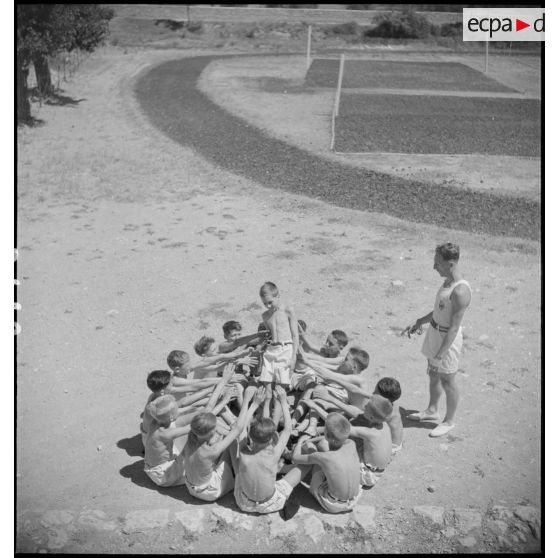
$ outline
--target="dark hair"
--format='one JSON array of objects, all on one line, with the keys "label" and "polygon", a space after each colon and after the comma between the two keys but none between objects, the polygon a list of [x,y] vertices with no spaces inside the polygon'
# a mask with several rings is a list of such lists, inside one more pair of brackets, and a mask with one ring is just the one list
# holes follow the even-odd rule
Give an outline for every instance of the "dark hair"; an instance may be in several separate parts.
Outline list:
[{"label": "dark hair", "polygon": [[171,375],[169,371],[165,370],[154,370],[148,374],[147,379],[147,386],[152,392],[156,392],[161,390],[168,386],[171,380]]},{"label": "dark hair", "polygon": [[222,327],[225,337],[229,335],[232,331],[241,331],[242,327],[240,323],[236,321],[232,320],[225,322]]},{"label": "dark hair", "polygon": [[389,377],[383,377],[378,381],[376,385],[375,390],[378,394],[384,397],[392,403],[401,397],[401,388],[400,384],[396,379]]},{"label": "dark hair", "polygon": [[203,356],[209,347],[215,342],[214,338],[207,336],[203,336],[195,343],[194,348],[195,352],[200,356]]},{"label": "dark hair", "polygon": [[189,355],[185,351],[179,350],[174,350],[169,353],[167,359],[167,363],[169,367],[173,370],[178,367],[182,367],[185,364],[189,362]]},{"label": "dark hair", "polygon": [[340,353],[340,350],[336,347],[329,346],[325,346],[320,348],[320,354],[325,357],[328,358],[333,358],[337,357]]},{"label": "dark hair", "polygon": [[268,328],[264,322],[260,322],[258,326],[258,327],[257,331],[260,332],[264,331],[268,331]]},{"label": "dark hair", "polygon": [[276,431],[276,426],[274,422],[269,418],[265,418],[261,417],[250,425],[249,435],[252,440],[259,444],[268,443],[272,439],[273,435]]},{"label": "dark hair", "polygon": [[343,349],[348,343],[348,337],[346,333],[344,331],[340,330],[332,330],[331,334],[337,341],[340,348],[341,349]]},{"label": "dark hair", "polygon": [[307,330],[307,325],[305,321],[301,319],[299,319],[298,322],[298,324],[303,331],[306,332]]},{"label": "dark hair", "polygon": [[458,261],[460,256],[459,246],[449,242],[441,244],[436,247],[436,253],[440,255],[444,261]]},{"label": "dark hair", "polygon": [[369,364],[369,354],[365,350],[355,347],[353,347],[347,352],[353,356],[353,361],[355,362],[356,366],[360,372],[367,368]]},{"label": "dark hair", "polygon": [[268,281],[264,283],[260,289],[259,295],[261,298],[264,294],[269,293],[275,297],[276,297],[279,293],[277,286],[273,283]]}]

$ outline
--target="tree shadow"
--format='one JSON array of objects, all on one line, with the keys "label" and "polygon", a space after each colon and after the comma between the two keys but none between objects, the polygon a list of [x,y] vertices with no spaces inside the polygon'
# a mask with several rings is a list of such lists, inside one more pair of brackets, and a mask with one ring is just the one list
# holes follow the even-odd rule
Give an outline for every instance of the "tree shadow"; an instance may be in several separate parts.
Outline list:
[{"label": "tree shadow", "polygon": [[25,126],[33,128],[42,126],[46,123],[43,119],[39,119],[31,116],[29,119],[25,120],[19,120],[17,124],[19,128]]},{"label": "tree shadow", "polygon": [[410,409],[408,410],[400,406],[399,409],[402,421],[403,428],[415,428],[432,430],[439,424],[435,421],[417,421],[409,419],[408,416],[414,413],[420,412],[418,410]]},{"label": "tree shadow", "polygon": [[45,105],[56,106],[64,106],[69,105],[74,106],[86,100],[85,98],[79,99],[75,99],[71,97],[63,95],[56,92],[49,95],[44,101]]}]

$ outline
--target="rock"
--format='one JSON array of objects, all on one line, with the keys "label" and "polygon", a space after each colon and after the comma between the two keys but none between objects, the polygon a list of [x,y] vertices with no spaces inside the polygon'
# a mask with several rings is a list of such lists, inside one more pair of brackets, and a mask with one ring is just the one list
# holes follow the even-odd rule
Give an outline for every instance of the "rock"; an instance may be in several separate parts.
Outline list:
[{"label": "rock", "polygon": [[392,286],[397,287],[403,287],[404,285],[403,281],[399,280],[392,280],[391,283]]},{"label": "rock", "polygon": [[238,514],[232,510],[227,508],[219,507],[211,510],[212,515],[218,520],[222,520],[226,525],[231,525],[234,523],[235,519]]},{"label": "rock", "polygon": [[78,523],[83,526],[99,530],[111,531],[116,530],[117,526],[116,522],[110,520],[104,512],[100,510],[86,510],[81,512],[78,518]]},{"label": "rock", "polygon": [[504,506],[493,506],[490,513],[495,519],[504,520],[513,518],[513,512],[508,508]]},{"label": "rock", "polygon": [[513,511],[514,515],[529,525],[534,524],[540,524],[540,513],[538,509],[534,507],[530,506],[516,506]]},{"label": "rock", "polygon": [[125,522],[125,526],[128,531],[132,532],[132,531],[157,528],[165,528],[168,522],[169,509],[154,509],[152,510],[139,510],[126,513]]},{"label": "rock", "polygon": [[176,512],[175,517],[182,525],[186,531],[195,534],[201,534],[207,527],[205,520],[205,510],[201,509],[192,509],[186,511]]},{"label": "rock", "polygon": [[374,530],[376,526],[374,519],[376,514],[376,510],[374,506],[357,506],[352,513],[352,519],[354,522],[365,530]]},{"label": "rock", "polygon": [[316,545],[320,541],[325,532],[322,522],[314,515],[309,514],[305,518],[303,524],[304,531],[306,536],[308,536]]},{"label": "rock", "polygon": [[469,535],[465,537],[463,537],[458,539],[458,541],[464,548],[468,549],[472,549],[477,543],[477,542],[474,536]]},{"label": "rock", "polygon": [[449,448],[448,444],[442,443],[439,446],[440,450],[443,452],[447,452]]},{"label": "rock", "polygon": [[56,527],[50,527],[48,530],[48,540],[46,545],[49,550],[55,550],[63,548],[67,544],[68,540],[68,536],[66,532],[62,528]]},{"label": "rock", "polygon": [[458,530],[462,533],[467,533],[475,529],[481,528],[482,524],[482,516],[480,512],[476,510],[466,509],[455,509],[454,512],[455,525]]},{"label": "rock", "polygon": [[238,523],[238,527],[244,530],[248,531],[252,531],[253,527],[253,522],[254,524],[252,517],[246,517]]},{"label": "rock", "polygon": [[431,493],[435,492],[435,487],[433,486],[429,486],[428,485],[427,490]]},{"label": "rock", "polygon": [[496,535],[504,535],[508,528],[508,524],[505,521],[489,519],[486,523],[487,527],[489,531]]},{"label": "rock", "polygon": [[69,511],[63,510],[49,510],[42,515],[41,522],[42,526],[48,527],[54,525],[67,525],[73,521],[74,517],[73,513]]},{"label": "rock", "polygon": [[278,513],[274,513],[270,518],[270,537],[273,538],[278,537],[292,533],[296,532],[298,527],[299,522],[298,522],[293,518],[287,521],[283,520]]},{"label": "rock", "polygon": [[100,444],[98,447],[97,445],[97,451],[101,451],[102,447]]},{"label": "rock", "polygon": [[118,310],[114,309],[110,309],[106,314],[108,316],[113,316],[118,314],[119,313]]},{"label": "rock", "polygon": [[451,538],[457,535],[457,531],[452,527],[449,527],[447,528],[441,532],[443,536],[447,538]]},{"label": "rock", "polygon": [[433,523],[437,525],[444,525],[444,508],[436,506],[413,506],[413,512],[418,515],[429,520]]}]

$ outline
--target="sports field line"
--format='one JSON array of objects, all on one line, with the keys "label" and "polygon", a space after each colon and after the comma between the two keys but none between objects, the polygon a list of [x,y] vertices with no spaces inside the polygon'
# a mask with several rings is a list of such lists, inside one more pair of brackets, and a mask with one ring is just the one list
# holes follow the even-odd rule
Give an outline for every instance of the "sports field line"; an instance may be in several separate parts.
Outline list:
[{"label": "sports field line", "polygon": [[[521,93],[512,93],[480,91],[451,91],[439,90],[417,89],[400,89],[378,88],[343,88],[343,95],[353,94],[402,95],[431,96],[446,96],[467,97],[490,98],[504,98],[527,99],[533,99],[540,100],[540,97]],[[332,88],[318,88],[327,91]]]}]

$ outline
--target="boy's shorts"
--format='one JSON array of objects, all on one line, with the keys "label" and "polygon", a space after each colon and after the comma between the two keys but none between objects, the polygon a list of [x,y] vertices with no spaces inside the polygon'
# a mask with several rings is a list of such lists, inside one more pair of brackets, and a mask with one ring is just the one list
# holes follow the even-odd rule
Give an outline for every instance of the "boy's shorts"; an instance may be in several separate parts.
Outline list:
[{"label": "boy's shorts", "polygon": [[340,513],[349,511],[353,509],[362,494],[362,488],[360,487],[357,495],[352,499],[343,501],[335,498],[329,493],[329,490],[326,477],[322,470],[320,469],[313,473],[310,488],[311,493],[322,507],[323,508],[330,513]]},{"label": "boy's shorts", "polygon": [[238,506],[243,512],[265,514],[280,511],[284,506],[293,489],[293,488],[285,479],[281,479],[275,483],[275,491],[273,495],[269,500],[260,503],[254,501],[247,497],[241,488],[239,482],[236,482],[234,492],[235,499]]},{"label": "boy's shorts", "polygon": [[366,463],[362,462],[360,464],[360,472],[361,470],[360,481],[361,485],[367,487],[373,487],[384,473],[385,469],[381,469]]},{"label": "boy's shorts", "polygon": [[222,459],[213,472],[209,481],[203,485],[197,486],[190,483],[186,477],[185,482],[186,487],[189,493],[196,498],[207,501],[214,501],[233,490],[235,485],[233,473],[229,464]]},{"label": "boy's shorts", "polygon": [[148,477],[156,484],[163,487],[174,486],[185,484],[185,466],[183,457],[181,455],[177,455],[171,460],[158,465],[154,467],[150,467],[146,464],[145,464],[144,470]]},{"label": "boy's shorts", "polygon": [[291,381],[291,377],[289,369],[289,365],[292,357],[292,344],[284,345],[273,345],[269,344],[262,356],[263,361],[262,370],[258,380],[261,382],[273,382],[284,385],[290,385]]}]

